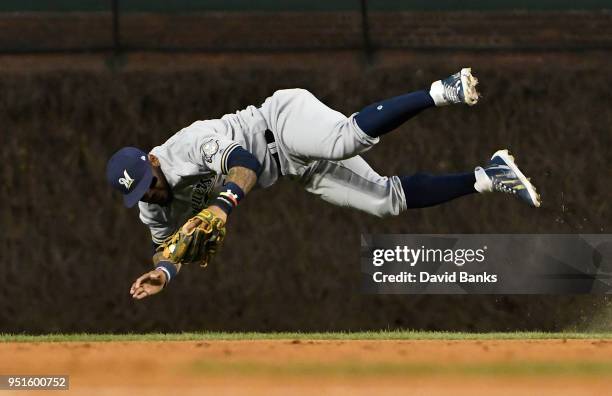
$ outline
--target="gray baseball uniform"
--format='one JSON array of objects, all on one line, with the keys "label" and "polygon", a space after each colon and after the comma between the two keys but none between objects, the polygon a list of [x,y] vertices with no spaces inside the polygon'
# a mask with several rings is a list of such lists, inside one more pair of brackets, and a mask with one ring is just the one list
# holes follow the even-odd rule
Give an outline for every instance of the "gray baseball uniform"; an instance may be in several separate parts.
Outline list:
[{"label": "gray baseball uniform", "polygon": [[[240,145],[255,156],[263,166],[256,187],[264,188],[273,184],[281,174],[295,177],[305,186],[306,190],[333,204],[355,208],[377,216],[396,215],[406,209],[406,200],[398,177],[380,177],[358,154],[369,150],[379,139],[368,136],[355,124],[354,115],[347,117],[323,104],[308,91],[301,89],[278,90],[258,108],[251,106],[217,120],[198,121],[178,132],[163,144],[154,148],[151,153],[158,157],[163,172],[172,190],[174,197],[169,207],[139,202],[140,220],[150,228],[153,241],[159,243],[172,234],[188,219],[207,206],[227,172],[227,159],[232,150]],[[274,133],[281,169],[279,170],[264,136],[267,129]]]}]

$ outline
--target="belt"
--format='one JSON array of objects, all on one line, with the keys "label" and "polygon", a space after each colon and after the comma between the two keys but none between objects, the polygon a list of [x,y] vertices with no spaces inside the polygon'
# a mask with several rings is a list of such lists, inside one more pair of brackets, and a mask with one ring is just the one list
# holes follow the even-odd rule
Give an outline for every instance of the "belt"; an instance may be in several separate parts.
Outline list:
[{"label": "belt", "polygon": [[268,150],[270,151],[271,155],[274,159],[278,168],[279,176],[282,174],[281,171],[280,161],[278,153],[278,150],[273,133],[268,128],[265,132],[265,137],[267,144]]}]

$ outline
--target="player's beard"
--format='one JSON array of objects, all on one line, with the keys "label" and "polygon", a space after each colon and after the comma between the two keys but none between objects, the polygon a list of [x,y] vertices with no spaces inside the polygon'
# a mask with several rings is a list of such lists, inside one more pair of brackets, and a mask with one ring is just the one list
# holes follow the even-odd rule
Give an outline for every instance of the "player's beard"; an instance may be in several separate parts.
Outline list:
[{"label": "player's beard", "polygon": [[156,204],[161,206],[165,206],[169,205],[172,200],[172,193],[170,189],[157,188],[153,188],[148,191],[146,198],[145,202]]},{"label": "player's beard", "polygon": [[152,167],[153,172],[154,180],[153,184],[141,199],[141,201],[153,204],[157,204],[161,206],[165,206],[169,205],[173,198],[172,191],[160,167],[156,167]]}]

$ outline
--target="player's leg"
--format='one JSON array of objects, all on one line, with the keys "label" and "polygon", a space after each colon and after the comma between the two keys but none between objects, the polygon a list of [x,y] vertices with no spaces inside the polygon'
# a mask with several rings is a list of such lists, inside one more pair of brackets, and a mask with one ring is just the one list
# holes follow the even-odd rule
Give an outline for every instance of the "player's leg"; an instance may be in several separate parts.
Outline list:
[{"label": "player's leg", "polygon": [[339,206],[355,208],[380,217],[394,215],[398,215],[407,209],[420,208],[437,205],[455,199],[459,197],[477,192],[474,186],[476,180],[474,172],[442,175],[431,175],[420,173],[409,176],[393,176],[389,177],[381,176],[372,169],[360,155],[349,159],[338,161],[318,161],[304,179],[306,190],[319,196],[326,201]]},{"label": "player's leg", "polygon": [[260,109],[270,128],[275,135],[280,151],[294,161],[308,163],[313,160],[342,160],[366,151],[379,141],[379,136],[392,130],[427,108],[455,103],[474,104],[479,99],[475,87],[477,81],[471,74],[470,69],[463,70],[443,80],[435,81],[429,90],[418,91],[375,103],[348,117],[328,107],[308,91],[301,89],[279,90],[264,102]]},{"label": "player's leg", "polygon": [[372,137],[378,137],[393,130],[423,110],[430,107],[462,103],[473,105],[477,103],[479,96],[476,87],[478,81],[471,73],[471,69],[465,68],[459,72],[450,76],[446,79],[435,81],[428,90],[419,91],[403,95],[371,104],[355,115],[355,121],[362,131]]},{"label": "player's leg", "polygon": [[315,160],[339,160],[352,157],[371,148],[380,139],[365,134],[356,124],[353,116],[347,117],[341,113],[328,107],[306,89],[287,89],[277,91],[263,103],[260,110],[275,138],[279,152],[296,164],[306,165]]},{"label": "player's leg", "polygon": [[467,195],[475,193],[499,192],[511,195],[534,207],[540,207],[540,197],[530,180],[523,174],[514,161],[514,157],[509,154],[508,150],[497,150],[484,167],[477,166],[474,171],[463,173],[440,175],[432,175],[419,173],[409,176],[399,176],[405,196],[406,208],[419,208],[437,205]]},{"label": "player's leg", "polygon": [[496,151],[484,167],[477,166],[473,172],[435,176],[420,174],[400,178],[407,202],[407,207],[416,208],[437,205],[468,194],[494,192],[504,193],[517,198],[531,206],[540,207],[540,197],[532,183],[517,166],[513,156],[505,149]]},{"label": "player's leg", "polygon": [[385,177],[378,174],[359,156],[340,161],[317,161],[303,178],[307,190],[336,205],[355,208],[377,216],[397,215],[407,209],[434,206],[474,193],[499,192],[515,196],[530,205],[536,207],[540,206],[540,198],[534,187],[519,169],[507,150],[498,150],[485,167],[478,167],[473,171],[462,173],[435,175],[419,173],[408,176],[399,176]]},{"label": "player's leg", "polygon": [[337,161],[322,160],[313,163],[307,173],[303,176],[302,181],[307,191],[321,197],[324,200],[338,206],[354,208],[381,217],[391,215],[397,215],[406,209],[406,203],[400,179],[396,176],[392,177],[381,176],[372,169],[361,156],[356,156],[345,160]]}]

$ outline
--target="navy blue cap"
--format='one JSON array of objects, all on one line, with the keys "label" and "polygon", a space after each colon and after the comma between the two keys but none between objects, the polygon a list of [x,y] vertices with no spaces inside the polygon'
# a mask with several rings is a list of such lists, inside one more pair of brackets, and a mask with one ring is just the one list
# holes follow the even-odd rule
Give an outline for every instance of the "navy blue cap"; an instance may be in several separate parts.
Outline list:
[{"label": "navy blue cap", "polygon": [[153,177],[151,165],[145,152],[135,147],[124,147],[116,152],[108,161],[106,170],[107,180],[112,187],[124,194],[124,205],[129,208],[134,206],[144,195],[150,187]]}]

